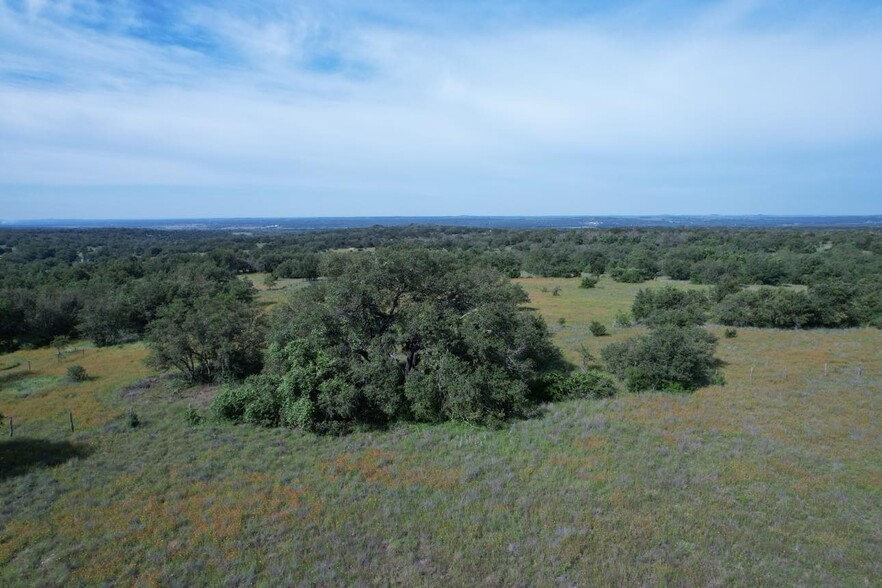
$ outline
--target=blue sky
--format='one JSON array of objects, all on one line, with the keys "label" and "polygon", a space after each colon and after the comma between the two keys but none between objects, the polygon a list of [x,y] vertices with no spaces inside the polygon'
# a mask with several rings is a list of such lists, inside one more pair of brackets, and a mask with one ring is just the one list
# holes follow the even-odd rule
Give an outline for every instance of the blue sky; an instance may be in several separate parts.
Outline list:
[{"label": "blue sky", "polygon": [[251,216],[638,214],[879,214],[882,205],[882,3],[853,1],[591,2],[485,0],[437,2],[327,0],[301,2],[0,0],[0,219],[63,218],[147,218]]}]

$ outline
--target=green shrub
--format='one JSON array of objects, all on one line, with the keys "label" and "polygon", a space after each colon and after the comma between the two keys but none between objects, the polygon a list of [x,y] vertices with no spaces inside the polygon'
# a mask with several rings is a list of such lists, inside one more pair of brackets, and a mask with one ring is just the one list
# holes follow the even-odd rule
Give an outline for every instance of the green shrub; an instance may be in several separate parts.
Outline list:
[{"label": "green shrub", "polygon": [[631,316],[628,312],[624,311],[620,311],[616,313],[614,321],[614,326],[618,328],[628,328],[632,326],[632,320]]},{"label": "green shrub", "polygon": [[244,410],[242,416],[242,420],[247,423],[266,426],[276,426],[280,424],[282,400],[279,394],[271,386],[261,385],[256,382],[252,381],[242,385],[253,389],[248,393],[249,401]]},{"label": "green shrub", "polygon": [[212,403],[212,411],[220,418],[236,422],[241,422],[246,408],[252,400],[254,396],[254,389],[246,384],[229,384],[222,387]]},{"label": "green shrub", "polygon": [[703,292],[695,290],[684,290],[669,286],[655,289],[642,289],[638,291],[632,306],[632,314],[635,321],[651,326],[668,325],[686,326],[691,325],[700,325],[706,322],[707,316],[710,306],[710,301],[707,295]]},{"label": "green shrub", "polygon": [[78,364],[75,364],[68,367],[67,371],[66,376],[67,381],[73,383],[78,383],[86,381],[89,379],[89,375],[84,367]]},{"label": "green shrub", "polygon": [[582,279],[579,285],[580,288],[590,289],[595,287],[598,282],[598,278],[593,276],[586,276],[582,278]]},{"label": "green shrub", "polygon": [[547,380],[547,398],[551,400],[564,400],[578,398],[605,398],[613,396],[617,393],[618,387],[614,378],[609,374],[599,369],[578,370],[568,375],[556,374],[550,375]]},{"label": "green shrub", "polygon": [[133,411],[129,411],[127,422],[130,428],[136,428],[140,427],[141,423],[139,416]]},{"label": "green shrub", "polygon": [[560,317],[558,320],[558,324],[563,327],[564,326],[566,325],[566,321],[567,322],[565,317]]},{"label": "green shrub", "polygon": [[607,328],[600,322],[595,320],[590,322],[589,329],[593,336],[599,337],[603,336],[607,336],[609,334]]},{"label": "green shrub", "polygon": [[713,356],[717,340],[712,334],[698,327],[663,326],[656,329],[648,334],[608,345],[602,351],[602,356],[610,370],[626,383],[629,390],[634,391],[653,390],[686,391],[720,381],[718,375],[719,361]]},{"label": "green shrub", "polygon": [[314,430],[316,412],[314,403],[308,396],[295,399],[291,398],[286,399],[283,404],[281,418],[282,424],[288,426],[297,427],[306,430]]},{"label": "green shrub", "polygon": [[624,268],[618,267],[613,269],[610,273],[611,276],[615,281],[623,283],[641,283],[652,277],[651,275],[647,275],[639,269],[635,268]]},{"label": "green shrub", "polygon": [[724,332],[724,336],[727,338],[733,338],[737,337],[737,329],[733,328],[726,328]]},{"label": "green shrub", "polygon": [[559,296],[561,291],[561,290],[560,286],[554,286],[551,291],[553,297],[554,296]]},{"label": "green shrub", "polygon": [[203,422],[203,418],[200,414],[197,409],[193,408],[192,406],[188,406],[188,408],[185,414],[186,422],[191,425],[198,425]]},{"label": "green shrub", "polygon": [[[754,290],[743,290],[725,297],[716,307],[718,321],[722,324],[737,327],[750,326],[765,328],[802,328],[822,326],[819,317],[820,310],[810,295],[805,292],[765,287]],[[847,313],[841,317],[841,321],[832,319],[830,326],[848,326],[850,322]]]}]

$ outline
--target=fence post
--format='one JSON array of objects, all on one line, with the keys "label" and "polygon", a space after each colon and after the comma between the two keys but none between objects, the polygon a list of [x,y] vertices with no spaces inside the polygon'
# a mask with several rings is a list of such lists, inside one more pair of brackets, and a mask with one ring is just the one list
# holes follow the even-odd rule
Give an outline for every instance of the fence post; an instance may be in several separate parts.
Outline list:
[{"label": "fence post", "polygon": [[826,361],[824,364],[824,376],[827,377],[828,375],[828,364]]},{"label": "fence post", "polygon": [[754,366],[751,366],[749,376],[749,382],[752,383],[752,380],[754,372]]},{"label": "fence post", "polygon": [[69,411],[69,418],[70,428],[71,432],[74,432],[74,422],[72,414],[72,410],[70,413]]},{"label": "fence post", "polygon": [[9,436],[13,438],[14,433],[14,429],[13,418],[11,415],[9,418]]}]

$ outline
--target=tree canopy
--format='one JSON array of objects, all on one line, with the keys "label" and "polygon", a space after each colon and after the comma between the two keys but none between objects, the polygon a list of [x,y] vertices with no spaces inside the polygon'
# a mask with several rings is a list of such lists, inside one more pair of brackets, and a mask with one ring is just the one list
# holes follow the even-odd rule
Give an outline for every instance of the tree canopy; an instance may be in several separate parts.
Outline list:
[{"label": "tree canopy", "polygon": [[361,423],[383,424],[397,419],[428,421],[458,420],[476,423],[494,423],[522,413],[543,393],[543,375],[563,365],[560,353],[552,344],[542,318],[520,306],[528,299],[522,289],[494,269],[465,265],[448,252],[408,248],[332,255],[324,271],[329,278],[298,292],[272,316],[265,369],[241,387],[229,387],[217,398],[217,411],[228,418],[274,424],[297,425],[319,431]]}]

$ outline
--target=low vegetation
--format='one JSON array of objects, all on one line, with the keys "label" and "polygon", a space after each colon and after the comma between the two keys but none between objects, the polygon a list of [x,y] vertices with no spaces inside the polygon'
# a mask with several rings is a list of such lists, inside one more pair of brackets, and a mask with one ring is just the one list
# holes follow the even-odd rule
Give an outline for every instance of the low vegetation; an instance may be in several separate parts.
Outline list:
[{"label": "low vegetation", "polygon": [[637,336],[621,342],[612,343],[603,349],[602,356],[607,365],[616,375],[624,381],[630,391],[661,390],[674,392],[692,390],[711,384],[721,384],[723,380],[718,371],[719,362],[714,356],[717,340],[714,335],[700,328],[665,325],[652,330],[649,334]]},{"label": "low vegetation", "polygon": [[84,367],[78,364],[75,364],[68,367],[66,374],[66,378],[69,382],[73,383],[77,383],[87,381],[89,377],[88,373]]}]

